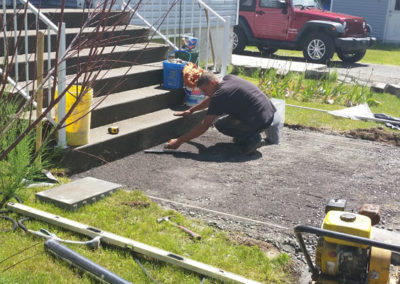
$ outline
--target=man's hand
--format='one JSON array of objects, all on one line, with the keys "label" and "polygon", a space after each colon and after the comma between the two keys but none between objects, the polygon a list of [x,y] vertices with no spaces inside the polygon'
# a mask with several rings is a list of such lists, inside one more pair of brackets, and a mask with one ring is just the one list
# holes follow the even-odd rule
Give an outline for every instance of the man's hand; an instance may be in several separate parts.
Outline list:
[{"label": "man's hand", "polygon": [[174,138],[176,139],[170,139],[167,144],[165,144],[164,148],[167,149],[175,149],[179,148],[181,144],[178,139]]},{"label": "man's hand", "polygon": [[192,110],[191,112],[189,108],[188,110],[180,112],[176,112],[172,115],[177,116],[184,116],[182,117],[192,114]]}]

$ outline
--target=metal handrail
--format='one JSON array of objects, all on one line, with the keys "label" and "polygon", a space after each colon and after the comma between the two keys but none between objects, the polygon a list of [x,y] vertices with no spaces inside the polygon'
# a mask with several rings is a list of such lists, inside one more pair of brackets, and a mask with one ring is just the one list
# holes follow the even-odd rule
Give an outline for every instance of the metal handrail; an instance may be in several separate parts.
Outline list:
[{"label": "metal handrail", "polygon": [[[53,32],[60,36],[58,53],[57,80],[58,78],[57,86],[59,94],[63,94],[66,87],[65,77],[66,75],[66,63],[64,58],[66,51],[66,46],[65,23],[61,23],[60,29],[39,10],[28,1],[26,0],[18,0],[21,3],[25,5],[27,9],[35,15],[37,24],[39,20],[47,26],[48,66],[49,71],[51,68],[51,32]],[[27,15],[25,12],[24,20],[25,40],[24,44],[25,48],[25,72],[26,88],[25,92],[21,87],[18,86],[19,79],[18,74],[18,47],[15,48],[15,81],[8,77],[7,80],[25,99],[32,100],[34,108],[37,104],[29,94],[29,65],[27,64],[29,51],[28,50],[28,32]],[[65,121],[58,131],[58,146],[62,147],[66,147],[66,138]],[[64,95],[58,103],[58,113],[59,121],[62,121],[66,113],[66,99]],[[13,1],[14,17],[14,45],[17,46],[17,17],[16,4],[17,0]],[[3,0],[3,31],[7,33],[6,6],[6,0]],[[48,113],[47,118],[53,125],[57,126],[58,124],[50,117],[50,113]],[[48,83],[49,95],[51,92],[51,75],[48,78]],[[5,39],[4,44],[4,51],[6,52],[7,48]]]},{"label": "metal handrail", "polygon": [[[162,39],[175,50],[179,49],[179,43],[176,42],[177,35],[181,32],[181,27],[184,33],[190,29],[185,27],[185,21],[178,23],[177,18],[178,11],[177,5],[174,12],[175,18],[171,20],[171,17],[168,13],[172,11],[173,6],[180,2],[176,0],[171,3],[169,1],[155,0],[147,1],[149,9],[147,9],[142,13],[138,4],[133,9],[134,1],[128,1],[129,4],[124,0],[119,7],[121,10],[128,8],[136,16],[160,38]],[[190,32],[193,36],[194,30],[197,29],[199,41],[199,46],[202,34],[202,30],[204,22],[203,18],[202,11],[206,11],[207,23],[206,29],[207,33],[205,41],[205,60],[201,61],[205,63],[205,69],[209,69],[209,62],[210,54],[209,49],[213,47],[211,43],[211,21],[215,19],[217,20],[217,32],[222,23],[223,31],[223,42],[229,42],[230,32],[230,17],[223,17],[219,14],[202,0],[194,0],[191,2],[191,15]],[[225,44],[219,51],[218,56],[213,56],[213,67],[216,72],[217,64],[216,60],[220,59],[220,65],[221,63],[220,74],[225,75],[227,71],[228,61],[230,53],[230,44]],[[189,5],[187,1],[183,1],[179,4],[183,6],[183,11],[180,9],[179,12],[183,12],[183,15],[178,15],[181,17],[186,18],[186,13],[190,13],[186,7]],[[146,19],[146,14],[151,11],[149,18],[155,18],[154,14],[160,16],[153,24],[150,20]],[[200,8],[198,17],[194,15],[194,7],[197,3]],[[166,11],[161,11],[161,6],[166,4],[170,5],[170,9]],[[198,19],[199,27],[194,28],[194,18]],[[202,56],[201,47],[198,48],[199,56]],[[171,24],[173,34],[169,34]],[[153,7],[156,5],[160,6],[158,10]],[[177,26],[179,25],[180,30],[177,33]],[[165,22],[163,24],[164,16],[166,16]],[[169,39],[173,36],[173,42]],[[208,15],[210,15],[210,19],[208,19]]]},{"label": "metal handrail", "polygon": [[28,1],[24,0],[17,0],[20,1],[22,3],[27,5],[28,9],[44,23],[49,27],[55,32],[58,33],[58,27],[42,13],[33,5]]}]

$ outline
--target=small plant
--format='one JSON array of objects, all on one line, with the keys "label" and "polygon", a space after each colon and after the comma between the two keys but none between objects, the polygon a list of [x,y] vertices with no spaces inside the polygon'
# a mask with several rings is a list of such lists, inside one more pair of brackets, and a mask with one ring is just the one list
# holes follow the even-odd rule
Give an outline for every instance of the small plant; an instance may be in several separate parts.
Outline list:
[{"label": "small plant", "polygon": [[380,103],[373,98],[373,92],[367,86],[360,86],[355,84],[349,85],[337,80],[338,76],[336,71],[331,72],[319,80],[307,79],[304,74],[289,73],[284,76],[277,74],[276,69],[269,69],[261,71],[257,70],[247,71],[242,67],[237,67],[232,70],[233,74],[249,76],[253,79],[258,73],[259,87],[267,96],[283,99],[288,98],[292,98],[298,101],[305,102],[316,102],[330,104],[334,104],[348,107],[364,103],[368,103],[372,107]]}]

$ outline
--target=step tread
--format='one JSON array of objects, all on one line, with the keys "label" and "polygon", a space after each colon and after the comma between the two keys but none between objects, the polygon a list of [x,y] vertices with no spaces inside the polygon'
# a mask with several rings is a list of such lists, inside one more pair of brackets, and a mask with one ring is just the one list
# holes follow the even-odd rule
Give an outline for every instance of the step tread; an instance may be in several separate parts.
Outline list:
[{"label": "step tread", "polygon": [[97,106],[96,109],[101,109],[106,108],[112,106],[121,105],[130,102],[137,101],[154,96],[164,95],[170,92],[170,90],[163,89],[158,86],[160,85],[154,85],[146,87],[125,91],[123,92],[113,93],[107,96],[93,98],[92,105]]},{"label": "step tread", "polygon": [[[143,30],[147,30],[147,28],[141,26],[131,25],[127,25],[125,26],[105,26],[106,30],[103,32],[116,32],[125,31],[130,32],[128,31]],[[88,27],[83,29],[79,28],[67,28],[65,29],[66,35],[71,34],[77,34],[82,31],[83,34],[90,34],[96,30],[98,28],[94,27]],[[13,37],[14,35],[14,31],[6,31],[6,33],[2,32],[0,35],[0,38],[4,38],[5,33],[6,34],[8,38]],[[37,33],[36,30],[27,30],[27,36],[36,36]],[[39,29],[39,31],[43,33],[47,36],[47,30],[43,29]],[[25,31],[23,31],[21,36],[25,36]],[[53,31],[50,35],[56,35]]]},{"label": "step tread", "polygon": [[[134,74],[150,71],[162,70],[163,66],[162,67],[162,62],[155,62],[153,63],[149,63],[131,66],[117,68],[104,70],[98,72],[98,74],[97,78],[100,79],[110,78],[121,77]],[[70,83],[75,76],[75,75],[67,75],[66,78],[67,86],[69,81]]]},{"label": "step tread", "polygon": [[[163,48],[167,45],[158,43],[137,43],[133,44],[129,44],[112,46],[106,46],[102,52],[102,54],[106,55],[111,53],[115,54],[116,53],[123,53],[136,51],[141,50],[146,50],[159,48]],[[94,50],[89,48],[83,49],[79,52],[80,57],[84,57],[89,55]],[[28,62],[36,62],[35,54],[28,54]],[[20,54],[22,55],[18,55],[17,59],[19,63],[25,62],[25,54]],[[56,52],[50,52],[50,59],[55,59],[56,55]],[[45,52],[45,56],[44,61],[48,62],[47,61],[47,52]],[[3,62],[4,57],[0,57],[0,62]],[[103,49],[102,47],[98,47],[98,50]],[[11,58],[11,56],[8,57]]]},{"label": "step tread", "polygon": [[76,149],[81,149],[89,147],[92,145],[107,141],[114,139],[118,136],[123,136],[149,128],[176,120],[181,119],[180,117],[173,116],[174,110],[170,109],[163,109],[158,111],[135,117],[119,121],[114,125],[117,125],[119,129],[119,134],[116,135],[108,134],[108,129],[111,125],[106,125],[91,129],[90,132],[89,144],[77,147]]}]

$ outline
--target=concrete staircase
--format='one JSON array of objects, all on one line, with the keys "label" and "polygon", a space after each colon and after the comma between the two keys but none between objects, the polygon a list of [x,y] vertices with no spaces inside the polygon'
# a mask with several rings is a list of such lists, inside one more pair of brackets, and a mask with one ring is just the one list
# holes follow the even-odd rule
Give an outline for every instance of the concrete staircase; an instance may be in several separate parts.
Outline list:
[{"label": "concrete staircase", "polygon": [[[121,39],[116,47],[108,46],[107,31],[98,43],[106,48],[104,55],[114,63],[106,65],[107,69],[103,67],[93,86],[95,96],[92,104],[97,106],[91,114],[91,126],[89,144],[77,147],[71,147],[66,150],[62,163],[73,172],[80,172],[162,143],[187,131],[201,119],[202,113],[198,113],[192,116],[183,118],[173,116],[173,111],[185,109],[183,89],[169,90],[162,88],[163,74],[162,61],[166,58],[169,48],[166,44],[148,43],[148,29],[132,26],[124,26],[129,21],[130,15],[116,12],[104,24],[112,30],[111,25],[121,25],[109,36],[115,38],[116,32]],[[88,15],[80,10],[66,10],[64,16],[67,29],[67,47]],[[72,78],[77,69],[85,65],[89,51],[89,47],[80,52],[79,60],[72,58],[67,61],[67,82]],[[35,52],[35,32],[31,30],[29,34],[29,52]],[[41,10],[57,24],[59,15],[53,10]],[[19,72],[20,78],[24,78],[24,71],[25,57],[19,56]],[[108,133],[108,128],[112,125],[118,125],[120,134],[113,135]],[[93,28],[86,28],[84,34],[85,38],[93,36]],[[29,61],[31,77],[33,75],[34,55]],[[0,38],[0,51],[3,55],[3,34]],[[55,59],[55,50],[52,50],[52,59]],[[8,41],[11,46],[14,42]]]}]

